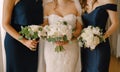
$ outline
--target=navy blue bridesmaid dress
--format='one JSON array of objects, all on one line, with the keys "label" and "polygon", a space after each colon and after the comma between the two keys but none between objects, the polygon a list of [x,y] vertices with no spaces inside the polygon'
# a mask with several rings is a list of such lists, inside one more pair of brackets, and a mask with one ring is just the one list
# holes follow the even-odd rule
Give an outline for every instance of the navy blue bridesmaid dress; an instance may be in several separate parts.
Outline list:
[{"label": "navy blue bridesmaid dress", "polygon": [[[95,50],[92,51],[88,48],[82,48],[81,50],[82,68],[82,72],[109,72],[109,68],[110,56],[110,46],[108,38],[107,37],[106,42],[103,42],[97,45],[95,49]],[[103,5],[96,7],[93,11],[89,13],[85,12],[82,16],[83,21],[84,25],[84,27],[88,27],[89,25],[93,26],[97,26],[101,28],[103,31],[104,34],[106,32],[105,27],[106,27],[106,23],[108,19],[109,16],[107,10],[116,11],[117,11],[117,5],[115,4],[106,4],[104,5]]]},{"label": "navy blue bridesmaid dress", "polygon": [[[5,44],[6,58],[6,72],[37,72],[38,60],[38,50],[36,51],[31,51],[22,44],[16,40],[7,33],[6,34],[4,44]],[[36,0],[21,0],[14,6],[13,10],[10,25],[11,23],[11,25],[15,30],[19,32],[21,30],[21,26],[25,26],[34,24],[35,25],[42,24],[43,22],[43,13],[42,0],[38,0],[36,3]]]}]

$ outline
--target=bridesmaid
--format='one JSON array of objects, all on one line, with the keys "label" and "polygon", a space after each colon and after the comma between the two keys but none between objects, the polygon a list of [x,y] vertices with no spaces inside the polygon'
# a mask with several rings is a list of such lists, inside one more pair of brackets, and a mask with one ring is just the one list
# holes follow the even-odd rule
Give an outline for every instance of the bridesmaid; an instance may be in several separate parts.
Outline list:
[{"label": "bridesmaid", "polygon": [[[86,27],[90,25],[95,26],[97,26],[101,28],[102,30],[103,28],[104,37],[106,40],[106,42],[100,43],[100,44],[96,46],[95,50],[92,51],[88,48],[82,48],[81,51],[82,63],[81,61],[82,65],[82,72],[109,72],[109,68],[110,56],[110,46],[108,38],[117,28],[118,24],[117,6],[112,0],[106,0],[108,1],[104,0],[80,0],[82,6],[83,12],[82,17],[84,25],[84,27]],[[111,22],[111,26],[106,30],[105,29],[108,18],[109,17]]]},{"label": "bridesmaid", "polygon": [[28,40],[24,38],[21,40],[17,39],[21,36],[20,35],[18,32],[21,30],[21,26],[25,26],[35,24],[35,25],[42,24],[43,22],[43,15],[42,0],[4,0],[3,13],[3,26],[6,31],[5,41],[4,42],[6,54],[6,64],[7,62],[6,69],[7,69],[6,72],[37,72],[38,58],[38,50],[35,51],[31,48],[37,48],[38,42],[34,40]]}]

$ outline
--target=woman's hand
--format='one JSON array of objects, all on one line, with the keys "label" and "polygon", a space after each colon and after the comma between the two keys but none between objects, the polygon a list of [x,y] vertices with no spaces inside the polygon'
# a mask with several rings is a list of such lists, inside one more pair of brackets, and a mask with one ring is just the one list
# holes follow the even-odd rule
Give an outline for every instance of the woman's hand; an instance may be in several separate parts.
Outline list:
[{"label": "woman's hand", "polygon": [[56,45],[60,46],[64,45],[68,43],[68,41],[59,41],[55,42],[56,44]]},{"label": "woman's hand", "polygon": [[22,41],[23,46],[24,45],[32,51],[36,51],[37,46],[38,42],[39,41],[34,40],[30,40],[24,39]]},{"label": "woman's hand", "polygon": [[71,40],[73,40],[77,39],[78,35],[78,33],[77,35],[75,31],[72,35],[73,35]]}]

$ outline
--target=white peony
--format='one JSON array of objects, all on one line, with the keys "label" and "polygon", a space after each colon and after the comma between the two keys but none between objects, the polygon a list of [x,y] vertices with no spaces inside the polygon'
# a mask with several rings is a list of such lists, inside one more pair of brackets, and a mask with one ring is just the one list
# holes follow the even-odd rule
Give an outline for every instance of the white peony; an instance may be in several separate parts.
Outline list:
[{"label": "white peony", "polygon": [[33,32],[36,32],[40,30],[38,29],[42,27],[38,25],[31,25],[29,26]]},{"label": "white peony", "polygon": [[62,20],[60,21],[59,21],[55,24],[49,25],[48,27],[48,25],[44,27],[44,28],[47,33],[47,35],[52,37],[52,36],[56,37],[54,36],[58,37],[61,37],[65,35],[68,37],[69,40],[72,36],[72,29],[71,25],[69,25],[67,24],[66,26]]},{"label": "white peony", "polygon": [[47,36],[46,32],[43,30],[42,31],[38,31],[38,35],[40,38],[43,37]]},{"label": "white peony", "polygon": [[100,32],[100,28],[98,27],[94,28],[93,26],[92,32],[97,35],[98,35],[102,34]]},{"label": "white peony", "polygon": [[94,45],[98,45],[100,42],[100,41],[99,37],[95,36],[94,35],[93,43]]},{"label": "white peony", "polygon": [[82,42],[81,46],[82,45],[81,47],[85,46],[86,47],[91,49],[91,50],[95,49],[95,47],[99,44],[101,40],[99,39],[102,39],[103,35],[103,34],[100,29],[99,27],[88,26],[87,28],[84,28],[82,33],[81,34],[79,38],[81,40],[79,40],[81,44]]},{"label": "white peony", "polygon": [[[72,31],[73,33],[72,29],[73,30],[71,25],[67,24],[67,22],[62,20],[59,21],[54,24],[48,25],[47,25],[43,28],[46,32],[47,35],[46,40],[48,40],[50,42],[54,42],[59,40],[60,41],[67,41],[65,40],[70,41],[72,38]],[[63,48],[63,46],[62,49],[58,49],[58,48],[62,48],[61,47],[57,47],[56,50],[62,50]]]}]

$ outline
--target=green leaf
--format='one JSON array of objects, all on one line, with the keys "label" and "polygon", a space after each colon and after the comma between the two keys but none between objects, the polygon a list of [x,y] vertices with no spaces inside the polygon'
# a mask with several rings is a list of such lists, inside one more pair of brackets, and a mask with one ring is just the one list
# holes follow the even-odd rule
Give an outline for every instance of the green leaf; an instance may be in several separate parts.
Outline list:
[{"label": "green leaf", "polygon": [[24,39],[23,38],[23,36],[21,36],[17,39],[20,40]]},{"label": "green leaf", "polygon": [[102,36],[100,39],[100,42],[106,42],[106,41]]},{"label": "green leaf", "polygon": [[38,32],[34,32],[33,36],[32,34],[32,39],[34,39],[34,40],[40,37],[38,37]]},{"label": "green leaf", "polygon": [[57,37],[55,41],[58,41],[62,40],[62,37]]},{"label": "green leaf", "polygon": [[20,34],[27,39],[31,40],[34,39],[34,40],[38,39],[38,32],[33,32],[31,28],[27,26],[23,27],[22,25],[21,30],[19,33]]},{"label": "green leaf", "polygon": [[51,42],[51,38],[47,38],[47,41],[50,42]]},{"label": "green leaf", "polygon": [[74,28],[72,29],[73,33],[76,29]]},{"label": "green leaf", "polygon": [[55,51],[56,52],[61,52],[65,50],[63,46],[56,46]]},{"label": "green leaf", "polygon": [[65,41],[67,41],[67,36],[65,34],[63,37],[64,42]]},{"label": "green leaf", "polygon": [[65,21],[63,21],[64,25],[67,25],[67,22]]},{"label": "green leaf", "polygon": [[43,30],[40,26],[39,30],[42,31]]},{"label": "green leaf", "polygon": [[51,38],[52,43],[53,42],[56,42],[56,39],[55,38]]}]

